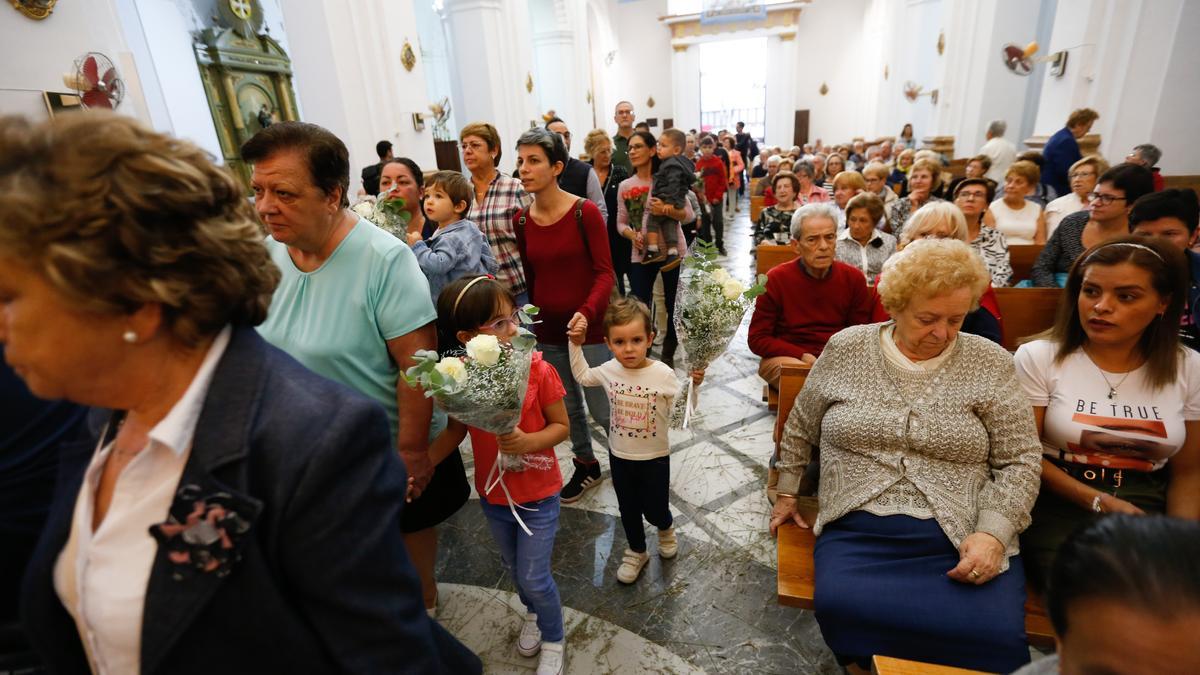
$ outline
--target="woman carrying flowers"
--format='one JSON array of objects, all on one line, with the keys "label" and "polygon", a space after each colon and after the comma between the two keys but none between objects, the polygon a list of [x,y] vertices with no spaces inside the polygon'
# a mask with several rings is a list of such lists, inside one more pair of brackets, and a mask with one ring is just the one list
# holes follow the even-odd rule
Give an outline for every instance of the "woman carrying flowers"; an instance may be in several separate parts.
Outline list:
[{"label": "woman carrying flowers", "polygon": [[[568,438],[568,415],[563,401],[565,390],[554,367],[534,352],[529,363],[528,385],[520,404],[519,424],[508,433],[498,435],[464,423],[452,416],[445,431],[434,442],[429,453],[435,463],[455,452],[465,436],[470,433],[475,471],[475,482],[484,515],[527,612],[516,645],[517,651],[526,657],[540,653],[538,673],[563,673],[565,636],[560,597],[551,572],[551,557],[558,525],[562,479],[552,447]],[[465,346],[467,362],[476,361],[487,369],[514,355],[510,344],[518,334],[519,313],[514,296],[500,282],[485,276],[455,280],[444,289],[438,299],[439,344]],[[461,359],[448,356],[435,366],[441,379],[462,380],[471,367]],[[524,465],[522,471],[504,472],[494,466],[504,457],[521,457]],[[506,396],[513,387],[495,387],[499,395]],[[476,413],[486,415],[504,410],[480,410]],[[506,402],[492,407],[508,407]]]},{"label": "woman carrying flowers", "polygon": [[[621,235],[633,241],[630,274],[633,293],[647,305],[653,304],[652,291],[656,277],[661,273],[669,326],[663,343],[662,362],[674,367],[674,355],[678,342],[674,326],[675,297],[679,280],[679,260],[672,264],[657,263],[643,264],[643,233],[649,214],[666,215],[678,221],[692,221],[697,217],[690,204],[682,208],[676,208],[649,195],[652,179],[659,161],[655,151],[657,140],[648,131],[638,131],[629,139],[628,148],[630,161],[636,174],[619,185],[620,200],[618,206],[617,227]],[[678,224],[678,243],[686,241],[682,226]],[[681,259],[687,252],[680,250]]]}]

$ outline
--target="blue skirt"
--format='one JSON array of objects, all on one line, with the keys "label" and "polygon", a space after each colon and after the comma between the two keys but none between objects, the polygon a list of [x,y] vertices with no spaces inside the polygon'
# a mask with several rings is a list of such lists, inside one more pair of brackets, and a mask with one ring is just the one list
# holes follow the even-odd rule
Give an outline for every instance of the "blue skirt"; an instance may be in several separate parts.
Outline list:
[{"label": "blue skirt", "polygon": [[868,668],[871,655],[881,655],[990,672],[1010,673],[1030,661],[1024,628],[1025,577],[1020,556],[1011,557],[1009,570],[981,586],[953,581],[945,574],[959,563],[959,553],[933,518],[925,520],[899,515],[883,517],[857,510],[825,526],[815,545],[815,614],[824,639],[843,665],[852,661]]}]

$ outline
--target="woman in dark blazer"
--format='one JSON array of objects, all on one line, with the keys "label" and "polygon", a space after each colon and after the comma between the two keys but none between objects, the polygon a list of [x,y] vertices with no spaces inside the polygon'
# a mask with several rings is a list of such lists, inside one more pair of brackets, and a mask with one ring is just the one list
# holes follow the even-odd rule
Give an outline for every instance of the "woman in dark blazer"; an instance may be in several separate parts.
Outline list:
[{"label": "woman in dark blazer", "polygon": [[50,670],[57,673],[372,672],[480,672],[480,661],[424,613],[419,582],[405,552],[399,526],[406,485],[405,470],[392,447],[387,417],[377,404],[313,373],[256,335],[279,277],[263,246],[261,230],[238,182],[193,145],[145,129],[130,118],[107,114],[62,117],[36,127],[14,118],[0,119],[0,305],[0,337],[6,344],[6,358],[35,395],[92,405],[93,438],[64,452],[51,513],[24,580],[24,626]]}]

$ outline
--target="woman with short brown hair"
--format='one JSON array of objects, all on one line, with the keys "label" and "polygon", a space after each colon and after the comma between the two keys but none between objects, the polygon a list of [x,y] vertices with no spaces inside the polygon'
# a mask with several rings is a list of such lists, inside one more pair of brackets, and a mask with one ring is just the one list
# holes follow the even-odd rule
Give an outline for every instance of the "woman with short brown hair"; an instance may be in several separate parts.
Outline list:
[{"label": "woman with short brown hair", "polygon": [[[241,185],[196,146],[149,130],[129,117],[91,110],[34,126],[12,118],[0,120],[0,327],[6,358],[35,394],[94,406],[97,436],[63,457],[59,490],[26,579],[23,602],[26,630],[51,672],[200,672],[480,670],[479,660],[421,613],[419,581],[405,554],[399,531],[405,491],[404,469],[392,450],[385,413],[378,405],[307,370],[262,339],[254,328],[264,320],[280,277]],[[331,212],[343,209],[349,166],[340,172],[321,172],[306,189],[323,197]],[[339,155],[331,144],[316,144],[296,160]],[[270,220],[273,233],[290,230],[291,220]]]}]

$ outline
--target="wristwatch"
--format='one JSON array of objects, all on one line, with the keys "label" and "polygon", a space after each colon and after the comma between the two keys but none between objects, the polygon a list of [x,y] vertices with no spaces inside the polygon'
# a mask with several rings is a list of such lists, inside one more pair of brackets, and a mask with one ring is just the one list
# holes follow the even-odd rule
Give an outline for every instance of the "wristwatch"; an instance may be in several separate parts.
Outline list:
[{"label": "wristwatch", "polygon": [[1103,513],[1101,502],[1103,495],[1098,493],[1093,499],[1091,505],[1092,511],[1096,513]]}]

